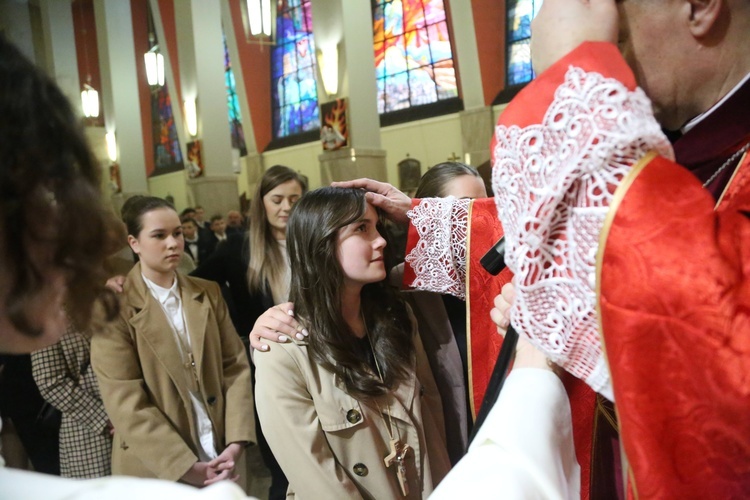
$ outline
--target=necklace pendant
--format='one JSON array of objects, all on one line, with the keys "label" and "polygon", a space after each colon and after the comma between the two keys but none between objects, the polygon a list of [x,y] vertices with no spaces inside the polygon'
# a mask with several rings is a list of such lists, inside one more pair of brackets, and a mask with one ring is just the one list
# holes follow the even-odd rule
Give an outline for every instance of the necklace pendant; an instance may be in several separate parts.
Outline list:
[{"label": "necklace pendant", "polygon": [[395,439],[390,439],[390,452],[384,459],[384,464],[389,469],[392,465],[396,465],[396,472],[400,488],[403,496],[408,496],[409,492],[407,471],[405,459],[411,449],[409,445],[400,441]]}]

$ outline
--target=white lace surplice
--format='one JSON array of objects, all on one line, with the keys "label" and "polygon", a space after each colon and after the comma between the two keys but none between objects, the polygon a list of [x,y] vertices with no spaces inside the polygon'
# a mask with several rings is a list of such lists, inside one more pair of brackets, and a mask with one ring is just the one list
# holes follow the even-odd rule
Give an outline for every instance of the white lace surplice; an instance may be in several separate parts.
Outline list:
[{"label": "white lace surplice", "polygon": [[[516,298],[511,317],[515,329],[526,336],[555,362],[608,398],[613,399],[609,375],[601,348],[596,310],[596,258],[602,225],[617,186],[632,166],[651,149],[672,160],[673,153],[652,113],[650,101],[640,89],[631,92],[619,81],[570,66],[541,124],[523,128],[499,125],[496,129],[492,180],[499,216],[506,236],[506,262],[515,276]],[[425,199],[408,214],[421,240],[407,257],[417,276],[413,287],[463,297],[466,255],[467,201]]]}]

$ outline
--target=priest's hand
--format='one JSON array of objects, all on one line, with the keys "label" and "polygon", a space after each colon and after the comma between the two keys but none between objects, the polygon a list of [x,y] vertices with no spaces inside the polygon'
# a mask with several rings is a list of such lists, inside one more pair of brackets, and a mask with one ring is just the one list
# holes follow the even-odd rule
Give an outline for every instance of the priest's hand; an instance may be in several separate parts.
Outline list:
[{"label": "priest's hand", "polygon": [[615,0],[544,0],[539,12],[531,24],[531,48],[532,66],[538,75],[585,41],[597,41],[618,43],[618,12]]},{"label": "priest's hand", "polygon": [[355,179],[355,180],[340,182],[334,182],[330,185],[334,187],[363,189],[367,191],[366,197],[368,202],[374,206],[383,210],[387,217],[394,222],[401,224],[408,224],[409,220],[406,214],[411,207],[411,199],[405,194],[394,187],[393,185],[365,178]]},{"label": "priest's hand", "polygon": [[308,334],[307,330],[300,325],[294,317],[294,306],[292,302],[288,302],[271,307],[257,319],[252,330],[249,335],[250,344],[253,349],[261,351],[268,351],[269,346],[265,341],[269,341],[275,343],[283,343],[287,342],[293,337],[303,341]]},{"label": "priest's hand", "polygon": [[[556,372],[557,374],[558,367],[547,358],[546,354],[537,348],[526,339],[524,335],[519,335],[513,368],[536,368]],[[511,307],[515,299],[515,288],[512,283],[508,283],[503,286],[500,294],[494,300],[494,306],[490,313],[492,320],[497,326],[498,333],[504,337],[510,324],[510,313]]]}]

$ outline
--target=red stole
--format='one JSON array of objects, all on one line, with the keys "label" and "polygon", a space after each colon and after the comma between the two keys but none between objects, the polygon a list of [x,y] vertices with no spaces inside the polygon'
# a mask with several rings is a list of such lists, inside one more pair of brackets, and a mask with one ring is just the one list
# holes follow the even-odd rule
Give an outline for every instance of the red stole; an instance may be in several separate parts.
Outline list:
[{"label": "red stole", "polygon": [[[469,392],[471,396],[471,407],[474,419],[480,407],[503,340],[489,314],[496,296],[500,294],[503,285],[511,281],[512,273],[506,268],[497,276],[493,276],[483,269],[479,262],[481,258],[503,235],[497,216],[497,210],[493,199],[482,199],[473,201],[469,217],[467,259],[467,342],[469,354]],[[597,402],[597,395],[581,380],[567,374],[563,379],[571,405],[574,439],[577,458],[581,468],[581,499],[613,497],[595,492],[602,492],[601,475],[612,476],[611,464],[613,459],[619,459],[611,450],[613,445],[611,427],[603,408]],[[610,457],[603,468],[593,457],[594,446],[601,447],[604,454]]]}]

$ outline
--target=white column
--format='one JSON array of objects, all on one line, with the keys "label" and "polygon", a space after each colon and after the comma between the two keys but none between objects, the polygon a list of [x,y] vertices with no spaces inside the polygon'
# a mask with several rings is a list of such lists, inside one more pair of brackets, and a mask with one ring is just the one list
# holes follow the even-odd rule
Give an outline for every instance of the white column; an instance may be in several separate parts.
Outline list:
[{"label": "white column", "polygon": [[0,2],[0,30],[28,59],[41,65],[41,61],[36,61],[32,32],[32,27],[29,9],[30,7],[28,0],[5,0]]},{"label": "white column", "polygon": [[182,93],[183,99],[196,98],[198,125],[198,135],[202,141],[203,158],[207,175],[233,175],[232,168],[231,137],[230,133],[224,76],[221,9],[219,0],[190,0],[175,3],[175,10]]},{"label": "white column", "polygon": [[183,99],[195,98],[198,122],[198,132],[196,137],[202,141],[202,152],[205,171],[203,176],[189,181],[195,203],[209,208],[214,213],[224,213],[239,206],[238,190],[236,176],[233,170],[233,161],[226,92],[224,78],[224,52],[222,36],[222,19],[221,0],[185,0],[175,3],[176,27],[180,68],[180,77]]},{"label": "white column", "polygon": [[339,90],[336,96],[326,96],[322,82],[318,77],[319,98],[321,103],[337,98],[348,97],[347,127],[349,134],[349,147],[338,151],[324,152],[319,156],[321,167],[321,179],[324,185],[331,181],[365,177],[386,180],[385,151],[381,150],[380,129],[380,120],[377,108],[377,90],[372,30],[372,15],[370,2],[346,0],[316,0],[311,3],[315,42],[317,48],[338,45],[339,61]]},{"label": "white column", "polygon": [[[350,146],[357,148],[366,148],[377,149],[381,148],[379,115],[377,108],[377,86],[375,76],[375,64],[372,31],[372,15],[370,2],[345,0],[316,0],[311,3],[315,42],[318,49],[338,44],[339,58],[339,91],[337,97],[345,97],[349,98],[348,121],[350,133]],[[330,101],[323,89],[322,81],[318,81],[320,102]]]},{"label": "white column", "polygon": [[130,2],[119,0],[94,0],[102,88],[100,93],[104,110],[106,132],[115,132],[118,146],[118,160],[120,167],[123,192],[130,193],[148,193],[148,185],[146,176],[141,113],[136,68],[136,61],[143,61],[143,56],[135,54]]},{"label": "white column", "polygon": [[81,88],[78,73],[78,64],[76,52],[71,4],[70,0],[43,0],[39,2],[42,24],[47,66],[47,70],[70,101],[74,109],[82,115],[80,92]]}]

